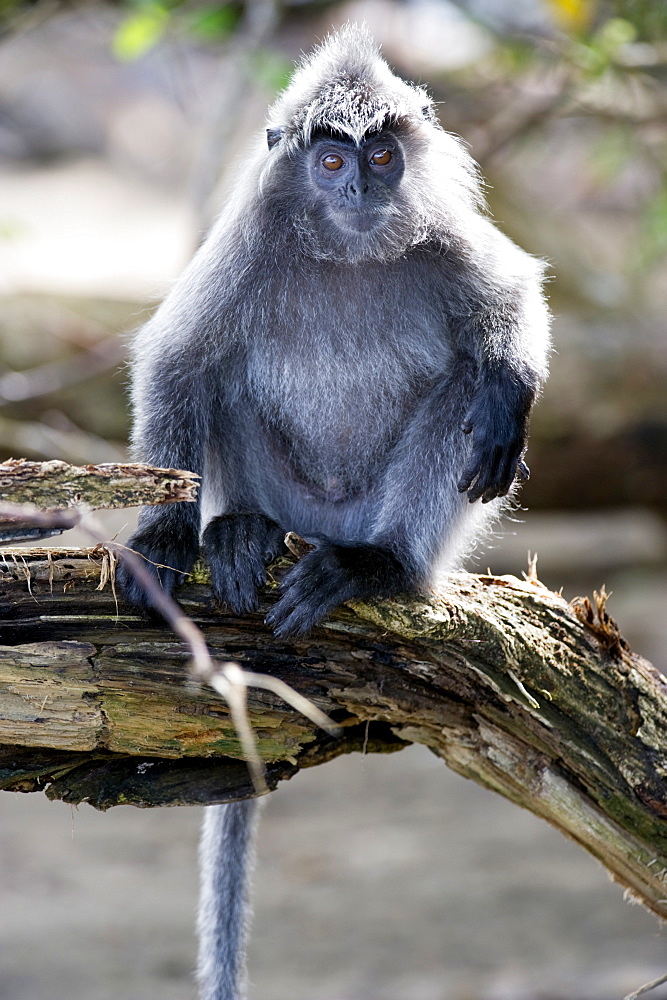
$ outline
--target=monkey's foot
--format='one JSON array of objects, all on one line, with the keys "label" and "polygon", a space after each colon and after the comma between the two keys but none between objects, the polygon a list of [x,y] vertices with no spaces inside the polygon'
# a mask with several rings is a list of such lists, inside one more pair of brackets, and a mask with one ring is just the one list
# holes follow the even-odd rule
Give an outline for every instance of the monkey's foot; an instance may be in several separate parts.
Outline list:
[{"label": "monkey's foot", "polygon": [[338,605],[353,598],[364,599],[375,596],[392,596],[411,588],[407,572],[390,550],[368,544],[350,545],[321,541],[315,550],[304,556],[285,578],[281,586],[281,597],[266,617],[266,622],[278,637],[305,635]]},{"label": "monkey's foot", "polygon": [[[127,547],[145,560],[143,564],[167,594],[171,594],[175,586],[183,582],[190,571],[199,551],[199,543],[196,528],[180,525],[166,524],[159,519],[136,532],[127,543]],[[153,601],[141,583],[136,580],[129,567],[121,561],[116,569],[116,581],[126,600],[138,610],[146,612],[153,610]]]},{"label": "monkey's foot", "polygon": [[207,525],[203,537],[203,551],[211,571],[211,582],[214,595],[217,600],[225,604],[236,614],[243,614],[257,609],[259,605],[257,590],[266,582],[266,565],[284,550],[284,531],[277,524],[261,514],[253,512],[237,512],[216,517]]}]

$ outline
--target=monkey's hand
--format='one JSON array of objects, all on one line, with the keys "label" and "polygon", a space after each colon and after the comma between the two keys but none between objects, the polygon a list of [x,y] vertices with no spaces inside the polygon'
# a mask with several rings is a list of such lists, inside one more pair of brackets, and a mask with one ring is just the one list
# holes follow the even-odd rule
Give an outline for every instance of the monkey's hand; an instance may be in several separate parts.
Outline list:
[{"label": "monkey's hand", "polygon": [[462,432],[473,436],[470,458],[458,485],[459,492],[467,492],[471,504],[481,498],[483,503],[508,494],[515,480],[524,481],[530,477],[529,469],[522,460],[528,435],[529,412],[534,394],[525,388],[509,384],[504,385],[486,386],[476,392],[461,426]]},{"label": "monkey's hand", "polygon": [[234,614],[242,614],[256,610],[259,605],[257,589],[266,582],[266,565],[284,550],[284,531],[277,524],[261,514],[253,512],[235,512],[214,518],[207,526],[203,536],[204,554],[211,571],[212,589],[217,600],[227,605]]},{"label": "monkey's hand", "polygon": [[[171,511],[167,515],[159,516],[152,513],[158,508],[152,508],[151,513],[152,517],[128,540],[127,547],[145,560],[144,564],[165,592],[171,594],[175,586],[184,581],[192,567],[199,550],[198,532],[194,526],[174,517]],[[121,561],[116,571],[116,580],[129,603],[139,610],[147,612],[155,606],[150,595],[134,577],[129,567]]]},{"label": "monkey's hand", "polygon": [[286,576],[281,586],[281,597],[266,617],[266,622],[278,637],[303,636],[340,604],[353,598],[364,599],[374,596],[392,596],[411,588],[407,572],[393,553],[387,549],[368,544],[343,544],[309,536],[307,540],[318,546],[302,558]]}]

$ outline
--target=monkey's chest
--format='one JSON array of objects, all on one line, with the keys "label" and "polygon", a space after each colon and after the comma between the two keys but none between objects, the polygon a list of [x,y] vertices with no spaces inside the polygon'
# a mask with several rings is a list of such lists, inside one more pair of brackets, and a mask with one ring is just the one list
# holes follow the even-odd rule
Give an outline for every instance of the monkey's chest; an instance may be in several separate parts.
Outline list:
[{"label": "monkey's chest", "polygon": [[326,450],[329,443],[342,452],[362,446],[362,442],[371,439],[376,445],[391,434],[395,424],[401,420],[417,388],[409,378],[401,380],[397,374],[377,366],[371,358],[318,356],[280,357],[255,359],[250,371],[249,386],[264,419],[296,444],[314,443]]},{"label": "monkey's chest", "polygon": [[373,350],[360,338],[320,337],[295,338],[290,351],[285,344],[267,344],[249,357],[248,386],[253,402],[261,416],[263,425],[295,475],[319,487],[328,494],[344,496],[366,487],[385,464],[386,456],[399,438],[417,403],[432,381],[436,368],[443,365],[442,356],[427,364],[414,364],[399,350]]}]

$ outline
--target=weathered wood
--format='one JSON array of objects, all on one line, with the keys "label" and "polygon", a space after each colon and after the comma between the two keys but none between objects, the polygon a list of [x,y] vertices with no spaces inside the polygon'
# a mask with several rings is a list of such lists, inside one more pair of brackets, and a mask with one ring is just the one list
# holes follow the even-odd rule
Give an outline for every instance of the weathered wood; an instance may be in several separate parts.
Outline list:
[{"label": "weathered wood", "polygon": [[195,500],[199,476],[182,470],[164,469],[135,463],[74,466],[62,461],[31,462],[24,459],[11,459],[0,463],[0,502],[29,503],[46,510],[55,510],[78,504],[85,504],[92,508],[113,508],[170,503]]},{"label": "weathered wood", "polygon": [[[82,504],[95,509],[133,507],[195,500],[199,477],[192,473],[180,470],[158,468],[135,463],[74,466],[62,461],[31,462],[24,459],[10,459],[0,464],[0,504],[29,504],[46,511],[55,511]],[[36,526],[31,518],[18,512],[10,517],[6,512],[0,513],[0,544],[44,538],[59,534],[65,529],[61,526]]]},{"label": "weathered wood", "polygon": [[[632,894],[661,917],[667,917],[667,680],[647,662],[629,651],[600,599],[573,607],[534,580],[461,574],[448,577],[443,590],[424,599],[349,604],[305,639],[277,641],[262,623],[276,582],[267,587],[260,612],[242,619],[221,612],[214,604],[201,566],[193,582],[179,590],[180,603],[202,628],[215,657],[281,677],[341,723],[346,737],[338,741],[316,731],[309,722],[266,691],[250,691],[250,713],[271,786],[302,768],[356,748],[387,752],[412,741],[428,746],[452,768],[540,815],[595,855]],[[122,801],[145,805],[222,801],[253,795],[225,704],[212,691],[191,689],[183,682],[188,652],[161,623],[137,617],[115,599],[109,580],[109,555],[99,547],[87,551],[7,549],[0,557],[0,786],[12,790],[46,789],[48,796],[106,807]],[[96,589],[106,573],[105,589]]]}]

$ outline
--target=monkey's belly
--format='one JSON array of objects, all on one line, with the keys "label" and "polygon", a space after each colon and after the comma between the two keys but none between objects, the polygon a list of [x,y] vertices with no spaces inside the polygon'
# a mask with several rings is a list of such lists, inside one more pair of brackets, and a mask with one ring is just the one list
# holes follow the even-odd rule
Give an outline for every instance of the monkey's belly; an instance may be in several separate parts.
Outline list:
[{"label": "monkey's belly", "polygon": [[[340,505],[370,493],[381,480],[390,455],[420,401],[449,361],[449,350],[426,329],[418,331],[419,349],[411,351],[408,338],[379,343],[376,329],[370,328],[367,317],[355,326],[345,311],[345,303],[324,301],[330,308],[311,329],[295,318],[283,343],[267,337],[246,356],[248,414],[260,415],[263,438],[274,457],[270,471],[275,480],[296,483],[304,502]],[[376,321],[383,328],[382,315]],[[389,317],[384,325],[390,330]]]},{"label": "monkey's belly", "polygon": [[343,503],[368,493],[381,473],[388,456],[400,433],[400,424],[393,426],[394,433],[385,435],[371,443],[367,438],[358,441],[349,424],[323,430],[313,436],[300,428],[273,425],[265,428],[280,466],[279,474],[283,473],[315,501],[330,504]]}]

